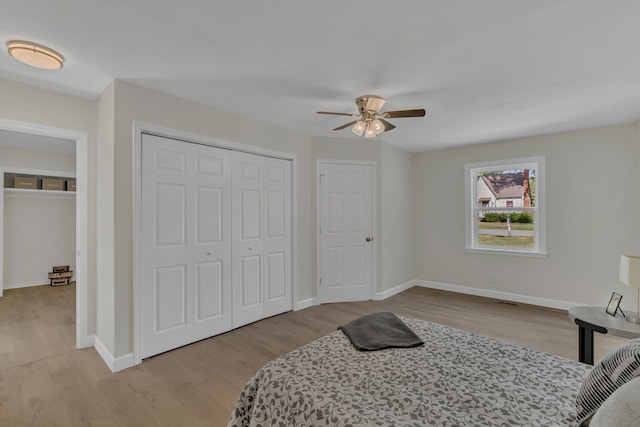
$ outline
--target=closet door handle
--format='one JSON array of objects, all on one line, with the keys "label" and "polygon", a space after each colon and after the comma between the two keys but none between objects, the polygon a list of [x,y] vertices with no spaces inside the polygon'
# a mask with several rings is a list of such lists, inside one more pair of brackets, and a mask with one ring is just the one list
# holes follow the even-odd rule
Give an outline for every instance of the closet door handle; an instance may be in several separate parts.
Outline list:
[{"label": "closet door handle", "polygon": [[374,239],[371,237],[367,237],[364,239],[368,242],[370,242]]}]

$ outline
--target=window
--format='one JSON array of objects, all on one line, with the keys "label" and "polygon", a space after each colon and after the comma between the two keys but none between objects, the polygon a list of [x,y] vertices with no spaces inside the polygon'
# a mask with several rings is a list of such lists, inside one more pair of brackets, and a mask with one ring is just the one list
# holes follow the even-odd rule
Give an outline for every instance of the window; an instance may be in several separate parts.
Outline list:
[{"label": "window", "polygon": [[546,256],[544,173],[544,156],[534,157],[465,165],[466,177],[466,250],[471,251],[536,256]]}]

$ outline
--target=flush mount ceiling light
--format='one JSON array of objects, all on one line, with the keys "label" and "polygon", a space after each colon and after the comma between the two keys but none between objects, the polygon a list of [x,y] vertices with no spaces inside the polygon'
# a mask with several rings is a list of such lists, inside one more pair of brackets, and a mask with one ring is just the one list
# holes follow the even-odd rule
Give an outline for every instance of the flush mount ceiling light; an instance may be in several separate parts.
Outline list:
[{"label": "flush mount ceiling light", "polygon": [[45,46],[30,42],[17,40],[12,40],[7,43],[8,51],[12,57],[19,61],[37,68],[46,69],[58,69],[62,68],[65,59],[57,52]]}]

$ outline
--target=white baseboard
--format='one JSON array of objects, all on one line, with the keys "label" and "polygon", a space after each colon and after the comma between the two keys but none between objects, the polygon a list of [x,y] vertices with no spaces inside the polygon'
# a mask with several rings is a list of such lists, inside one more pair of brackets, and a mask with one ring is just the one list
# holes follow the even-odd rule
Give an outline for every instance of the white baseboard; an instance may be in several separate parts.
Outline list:
[{"label": "white baseboard", "polygon": [[132,353],[118,357],[114,357],[107,348],[96,335],[94,338],[95,344],[94,346],[96,350],[106,364],[113,373],[126,369],[135,365],[134,358]]},{"label": "white baseboard", "polygon": [[95,338],[97,338],[93,335],[88,335],[90,336],[83,337],[79,341],[77,337],[76,347],[79,349],[94,347],[95,347]]},{"label": "white baseboard", "polygon": [[[376,292],[373,300],[384,300],[402,292],[415,286],[423,287],[465,294],[491,298],[501,300],[564,310],[568,310],[570,307],[584,305],[579,303],[535,297],[512,293],[484,289],[424,280],[414,279],[396,286],[390,289],[380,292]],[[318,298],[308,298],[308,299],[294,303],[294,311],[301,310],[319,304]]]},{"label": "white baseboard", "polygon": [[318,305],[318,299],[316,298],[308,298],[308,299],[296,302],[294,305],[294,311],[298,311],[312,306]]},{"label": "white baseboard", "polygon": [[13,289],[29,287],[36,286],[40,286],[49,285],[48,281],[50,280],[46,279],[45,280],[39,281],[29,282],[14,284],[4,284],[3,289],[7,290],[8,289]]},{"label": "white baseboard", "polygon": [[472,295],[492,298],[502,300],[557,309],[567,310],[571,307],[583,304],[557,300],[535,297],[525,295],[503,292],[450,284],[421,280],[412,280],[413,285],[417,286],[448,291]]},{"label": "white baseboard", "polygon": [[393,296],[406,290],[416,285],[414,284],[415,280],[412,280],[407,282],[403,283],[392,288],[381,292],[377,292],[374,297],[374,300],[383,300]]}]

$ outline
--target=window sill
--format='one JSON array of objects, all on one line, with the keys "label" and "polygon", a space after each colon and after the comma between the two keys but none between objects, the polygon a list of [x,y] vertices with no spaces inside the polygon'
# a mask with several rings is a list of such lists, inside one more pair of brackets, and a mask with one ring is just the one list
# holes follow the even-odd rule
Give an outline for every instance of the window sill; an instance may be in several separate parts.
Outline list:
[{"label": "window sill", "polygon": [[473,253],[480,253],[498,255],[521,256],[527,257],[542,258],[546,258],[549,254],[545,252],[529,252],[513,250],[505,249],[476,248],[471,248],[467,247],[464,252]]}]

